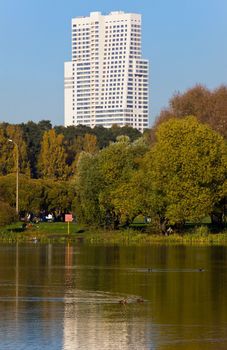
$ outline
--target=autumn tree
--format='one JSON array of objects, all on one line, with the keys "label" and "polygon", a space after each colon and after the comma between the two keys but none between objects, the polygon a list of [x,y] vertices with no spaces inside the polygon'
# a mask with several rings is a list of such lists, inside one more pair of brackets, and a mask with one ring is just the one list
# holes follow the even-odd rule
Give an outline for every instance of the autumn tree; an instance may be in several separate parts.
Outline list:
[{"label": "autumn tree", "polygon": [[74,141],[71,145],[66,148],[68,149],[67,156],[68,154],[67,161],[70,168],[71,175],[74,175],[76,172],[78,160],[80,156],[81,152],[89,153],[90,154],[94,154],[98,151],[97,140],[96,136],[91,134],[86,134],[83,136],[77,136],[74,140]]},{"label": "autumn tree", "polygon": [[44,132],[43,138],[41,144],[41,148],[38,163],[38,169],[39,173],[42,178],[46,178],[58,180],[62,180],[67,178],[69,172],[68,167],[66,163],[66,154],[64,146],[64,136],[61,134],[57,135],[54,129]]},{"label": "autumn tree", "polygon": [[[16,167],[17,151],[15,144],[16,143],[18,147],[19,173],[30,174],[30,168],[28,159],[27,154],[26,144],[23,136],[22,129],[18,125],[14,125],[3,123],[0,126],[0,175],[5,175],[16,171]],[[12,139],[14,143],[9,143],[9,139]]]},{"label": "autumn tree", "polygon": [[[20,173],[24,173],[25,174],[30,175],[30,166],[27,155],[27,151],[26,142],[25,142],[21,127],[18,125],[8,125],[6,129],[6,134],[8,139],[12,139],[17,145],[18,146],[19,158],[19,169]],[[14,146],[14,170],[15,172],[16,162],[16,151]]]},{"label": "autumn tree", "polygon": [[173,117],[182,118],[186,116],[192,115],[196,116],[199,121],[203,123],[208,123],[213,129],[217,131],[227,139],[227,86],[221,86],[216,89],[212,91],[201,85],[196,85],[196,86],[188,90],[184,93],[178,93],[173,96],[170,100],[168,108],[162,110],[157,120],[156,121],[155,126],[159,125],[160,123],[169,119]]}]

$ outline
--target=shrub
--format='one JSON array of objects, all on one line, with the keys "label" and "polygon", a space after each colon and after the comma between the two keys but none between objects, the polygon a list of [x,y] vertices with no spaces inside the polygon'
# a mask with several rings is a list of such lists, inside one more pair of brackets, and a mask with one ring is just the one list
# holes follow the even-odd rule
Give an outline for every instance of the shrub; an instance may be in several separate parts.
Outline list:
[{"label": "shrub", "polygon": [[208,236],[209,232],[209,228],[206,226],[198,226],[195,230],[195,234],[199,236]]},{"label": "shrub", "polygon": [[13,208],[7,203],[0,201],[0,226],[5,226],[3,225],[11,224],[11,223],[16,221],[17,219],[17,215],[15,209]]}]

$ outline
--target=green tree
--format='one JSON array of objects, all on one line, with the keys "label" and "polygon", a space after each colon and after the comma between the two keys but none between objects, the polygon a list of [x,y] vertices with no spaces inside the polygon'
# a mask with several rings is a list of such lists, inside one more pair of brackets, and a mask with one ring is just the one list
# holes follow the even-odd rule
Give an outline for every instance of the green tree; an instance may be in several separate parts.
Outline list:
[{"label": "green tree", "polygon": [[11,171],[13,170],[13,153],[11,150],[11,146],[9,142],[8,141],[3,128],[1,124],[0,127],[0,173],[1,175],[5,175]]},{"label": "green tree", "polygon": [[0,201],[0,226],[2,226],[13,223],[14,222],[17,220],[17,217],[15,209],[14,209],[7,203]]},{"label": "green tree", "polygon": [[128,136],[119,136],[116,142],[100,152],[100,169],[101,177],[103,181],[102,190],[99,197],[100,206],[107,221],[107,225],[116,228],[120,225],[129,225],[138,214],[141,213],[141,201],[139,187],[137,181],[137,175],[141,160],[148,149],[146,144],[142,138],[139,139],[133,142],[130,141]]},{"label": "green tree", "polygon": [[157,130],[157,142],[147,154],[144,160],[143,169],[143,185],[147,191],[147,195],[145,201],[145,210],[149,209],[151,213],[156,213],[159,217],[161,223],[168,221],[172,224],[183,224],[187,220],[196,222],[208,215],[213,215],[223,199],[223,187],[226,177],[227,164],[226,159],[226,146],[222,137],[206,125],[199,123],[195,117],[188,117],[183,119],[171,119],[159,126]]},{"label": "green tree", "polygon": [[16,199],[16,178],[14,174],[10,174],[5,176],[0,176],[0,197],[2,201],[9,204],[10,206],[15,207]]},{"label": "green tree", "polygon": [[140,211],[140,202],[138,202],[138,188],[135,175],[139,165],[139,160],[147,150],[147,147],[143,140],[138,140],[133,143],[130,143],[128,136],[120,136],[115,143],[114,142],[94,156],[84,154],[79,161],[77,177],[77,210],[81,209],[78,216],[86,222],[113,228],[118,228],[119,224],[129,224]]},{"label": "green tree", "polygon": [[[75,185],[70,181],[55,181],[47,179],[32,179],[24,175],[20,175],[19,188],[19,209],[21,216],[24,213],[31,212],[34,214],[39,215],[41,211],[48,212],[52,212],[56,214],[56,216],[72,210],[72,203],[75,196]],[[9,175],[0,177],[0,197],[3,202],[6,203],[15,208],[15,176],[11,174]]]},{"label": "green tree", "polygon": [[131,126],[126,125],[122,127],[121,127],[117,125],[113,125],[110,129],[114,137],[114,141],[116,141],[118,136],[128,136],[130,140],[130,141],[134,141],[141,137],[141,134],[139,130],[131,127]]},{"label": "green tree", "polygon": [[42,210],[52,212],[56,218],[60,218],[63,219],[63,214],[67,213],[72,211],[72,205],[75,195],[75,184],[70,181],[58,181],[58,182],[50,180],[43,180],[42,185],[43,183],[43,195]]},{"label": "green tree", "polygon": [[76,175],[76,197],[74,203],[74,209],[76,213],[77,217],[79,221],[85,223],[98,226],[102,224],[101,213],[99,205],[99,194],[102,187],[102,181],[101,176],[99,171],[98,160],[98,155],[92,155],[87,153],[81,152],[78,162],[78,167]]},{"label": "green tree", "polygon": [[[34,213],[39,213],[42,207],[43,196],[43,192],[41,180],[32,179],[24,174],[20,174],[19,179],[19,212],[26,212],[30,211]],[[0,197],[4,202],[9,204],[10,206],[15,208],[16,197],[16,186],[15,188],[16,181],[14,173],[9,175],[0,177]]]},{"label": "green tree", "polygon": [[31,177],[36,178],[37,178],[38,175],[37,170],[37,163],[41,145],[42,138],[45,131],[49,131],[52,127],[50,121],[41,120],[40,122],[36,123],[32,121],[27,121],[29,122],[20,124],[21,129],[22,127],[24,141],[26,142],[27,148],[28,161],[29,161],[31,169]]}]

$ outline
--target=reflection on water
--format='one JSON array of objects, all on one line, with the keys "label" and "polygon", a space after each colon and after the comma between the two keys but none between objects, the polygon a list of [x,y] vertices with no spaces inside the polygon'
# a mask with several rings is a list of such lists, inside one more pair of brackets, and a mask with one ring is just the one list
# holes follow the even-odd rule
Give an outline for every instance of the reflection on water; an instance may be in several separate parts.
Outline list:
[{"label": "reflection on water", "polygon": [[138,310],[138,305],[132,303],[137,300],[131,296],[127,305],[119,305],[119,296],[99,293],[90,294],[86,295],[86,290],[82,297],[82,302],[74,302],[69,296],[69,300],[66,298],[64,322],[64,344],[63,348],[67,350],[75,348],[76,349],[143,349],[148,348],[152,343],[149,332],[146,331],[146,323],[141,324],[141,319],[139,315],[142,310]]},{"label": "reflection on water", "polygon": [[61,350],[84,349],[120,349],[201,350],[227,350],[227,247],[182,247],[163,246],[141,247],[104,247],[49,245],[29,244],[31,245],[6,245],[0,247],[0,349],[57,349]]}]

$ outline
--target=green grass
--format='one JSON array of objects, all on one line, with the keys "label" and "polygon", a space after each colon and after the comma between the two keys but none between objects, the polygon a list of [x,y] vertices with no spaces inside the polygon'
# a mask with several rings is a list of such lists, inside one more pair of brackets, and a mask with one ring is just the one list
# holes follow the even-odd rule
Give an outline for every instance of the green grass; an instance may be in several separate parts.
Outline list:
[{"label": "green grass", "polygon": [[69,223],[69,235],[68,232],[68,224],[63,222],[55,223],[49,223],[27,224],[25,228],[23,223],[20,222],[18,223],[0,228],[0,241],[4,242],[27,241],[32,241],[36,239],[41,242],[56,241],[61,241],[77,239],[78,235],[83,231],[82,227],[74,223]]},{"label": "green grass", "polygon": [[[52,222],[54,223],[42,222],[44,223],[33,224],[28,227],[28,230],[33,231],[35,231],[39,233],[52,234],[68,234],[68,223],[62,222]],[[80,226],[75,223],[69,223],[69,227],[70,233],[77,233],[81,228]]]},{"label": "green grass", "polygon": [[60,223],[46,223],[30,224],[25,228],[22,223],[6,226],[0,229],[0,242],[13,242],[17,241],[24,242],[37,240],[40,242],[59,242],[83,240],[85,243],[92,244],[107,244],[112,245],[116,244],[125,245],[137,245],[160,244],[184,244],[207,245],[227,245],[227,231],[213,234],[206,225],[192,228],[182,234],[177,234],[175,233],[168,236],[165,236],[157,234],[151,234],[133,229],[114,231],[106,231],[89,227],[83,227],[74,223],[70,223],[70,234],[68,234],[68,224],[59,222]]},{"label": "green grass", "polygon": [[183,244],[206,245],[227,245],[227,232],[216,234],[212,234],[210,233],[206,235],[194,233],[187,233],[182,235],[178,234],[174,234],[166,236],[155,234],[140,233],[133,230],[126,230],[128,231],[96,232],[92,233],[92,232],[85,234],[85,242],[92,244],[123,244],[136,245],[161,244]]}]

